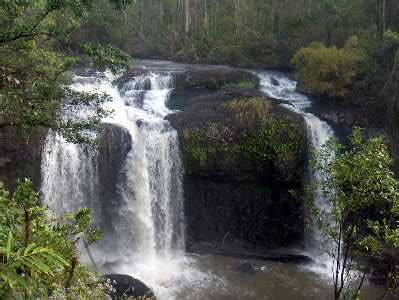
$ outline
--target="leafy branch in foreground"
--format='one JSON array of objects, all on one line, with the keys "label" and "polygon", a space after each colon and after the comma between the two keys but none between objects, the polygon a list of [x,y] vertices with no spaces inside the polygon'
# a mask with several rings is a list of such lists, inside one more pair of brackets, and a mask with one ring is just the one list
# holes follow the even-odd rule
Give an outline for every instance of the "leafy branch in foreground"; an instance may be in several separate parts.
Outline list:
[{"label": "leafy branch in foreground", "polygon": [[81,240],[87,248],[99,239],[99,231],[92,227],[89,209],[83,209],[75,213],[70,213],[53,220],[48,217],[48,209],[40,206],[37,198],[38,194],[34,192],[32,184],[28,179],[20,183],[11,199],[2,186],[0,188],[0,298],[26,299],[43,298],[54,296],[71,299],[104,297],[109,287],[100,281],[99,276],[80,263],[78,257],[77,245]]},{"label": "leafy branch in foreground", "polygon": [[397,285],[399,255],[399,230],[398,226],[399,216],[399,182],[395,177],[391,168],[392,162],[382,137],[377,137],[367,140],[363,140],[361,129],[356,129],[352,132],[350,149],[348,149],[334,141],[328,142],[315,157],[314,168],[321,174],[316,179],[316,185],[321,195],[329,205],[329,211],[315,209],[315,218],[327,242],[327,252],[334,258],[333,275],[334,291],[335,299],[357,299],[364,283],[367,272],[367,266],[362,265],[360,260],[355,261],[355,257],[364,256],[370,257],[380,255],[387,257],[391,266],[384,270],[387,289],[394,289]]}]

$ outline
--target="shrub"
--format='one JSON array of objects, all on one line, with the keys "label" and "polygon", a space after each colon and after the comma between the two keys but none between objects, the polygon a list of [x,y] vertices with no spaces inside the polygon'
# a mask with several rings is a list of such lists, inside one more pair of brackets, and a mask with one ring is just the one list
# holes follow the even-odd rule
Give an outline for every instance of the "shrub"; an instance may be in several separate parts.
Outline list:
[{"label": "shrub", "polygon": [[254,89],[256,88],[256,84],[255,82],[247,81],[239,81],[241,82],[230,83],[225,85],[224,87],[227,88],[231,88],[248,89]]},{"label": "shrub", "polygon": [[343,98],[349,95],[351,88],[354,84],[362,63],[365,63],[367,56],[365,51],[359,46],[359,42],[357,36],[353,36],[347,40],[343,48],[339,49],[335,46],[331,47],[326,47],[319,43],[312,43],[309,47],[300,49],[293,57],[292,62],[296,69],[296,76],[309,92],[328,96],[336,98]]},{"label": "shrub", "polygon": [[99,232],[91,226],[91,217],[88,209],[82,209],[75,213],[71,213],[55,219],[49,218],[47,208],[40,206],[38,195],[33,189],[32,181],[26,180],[19,184],[11,199],[0,183],[0,299],[46,299],[52,296],[58,299],[89,299],[104,298],[109,287],[102,283],[98,275],[85,266],[79,263],[78,256],[77,244],[81,239],[86,247],[99,238]]},{"label": "shrub", "polygon": [[223,108],[232,115],[235,122],[240,128],[251,128],[258,127],[261,123],[265,121],[269,115],[271,105],[270,101],[268,101],[262,98],[249,98],[247,99],[243,99],[233,100],[223,104]]}]

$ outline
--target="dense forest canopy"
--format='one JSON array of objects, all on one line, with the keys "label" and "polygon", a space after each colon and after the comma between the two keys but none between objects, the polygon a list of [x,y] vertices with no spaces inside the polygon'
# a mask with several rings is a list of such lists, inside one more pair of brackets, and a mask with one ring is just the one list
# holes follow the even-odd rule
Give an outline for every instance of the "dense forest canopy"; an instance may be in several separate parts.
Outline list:
[{"label": "dense forest canopy", "polygon": [[335,45],[342,47],[348,37],[357,34],[368,34],[377,39],[386,29],[398,29],[399,4],[393,0],[322,0],[318,1],[306,0],[291,1],[265,0],[217,0],[213,1],[205,0],[134,0],[123,15],[113,12],[110,4],[103,0],[101,4],[91,11],[91,16],[84,25],[75,40],[96,40],[102,43],[112,43],[134,55],[173,58],[194,62],[227,63],[242,66],[265,67],[288,67],[290,59],[297,50],[315,41],[323,43],[327,46]]}]

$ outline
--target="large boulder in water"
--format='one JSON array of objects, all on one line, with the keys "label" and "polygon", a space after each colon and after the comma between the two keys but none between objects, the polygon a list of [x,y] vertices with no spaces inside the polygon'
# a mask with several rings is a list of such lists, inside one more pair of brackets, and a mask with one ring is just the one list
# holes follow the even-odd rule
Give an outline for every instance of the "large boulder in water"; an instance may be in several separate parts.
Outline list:
[{"label": "large boulder in water", "polygon": [[103,276],[111,285],[112,289],[109,295],[114,299],[118,299],[131,297],[143,299],[147,299],[156,300],[155,296],[152,290],[145,284],[143,282],[128,275],[122,274],[107,274]]}]

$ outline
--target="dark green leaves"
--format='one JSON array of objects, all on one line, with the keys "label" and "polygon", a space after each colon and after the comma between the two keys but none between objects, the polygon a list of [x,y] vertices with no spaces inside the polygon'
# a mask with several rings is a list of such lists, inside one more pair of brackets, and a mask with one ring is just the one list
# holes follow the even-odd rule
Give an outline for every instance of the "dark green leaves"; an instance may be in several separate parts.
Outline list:
[{"label": "dark green leaves", "polygon": [[[100,284],[96,275],[91,272],[77,261],[77,241],[82,240],[88,246],[99,239],[100,234],[99,230],[93,227],[89,209],[85,209],[59,217],[55,220],[49,219],[49,213],[48,209],[39,205],[38,200],[38,194],[34,192],[32,182],[27,180],[20,182],[11,201],[5,189],[0,185],[0,299],[15,299],[25,294],[25,299],[47,298],[51,295],[61,299],[69,298],[74,299],[82,297],[90,299],[104,296],[104,287]],[[87,289],[87,285],[93,286],[95,290]],[[29,241],[25,238],[28,231]],[[66,284],[71,289],[65,290]],[[70,274],[73,264],[74,272]]]},{"label": "dark green leaves", "polygon": [[105,45],[105,46],[98,44],[87,44],[83,46],[85,54],[88,55],[91,60],[91,63],[93,67],[103,71],[108,68],[115,74],[122,69],[126,68],[128,64],[129,56],[122,51],[110,45]]}]

